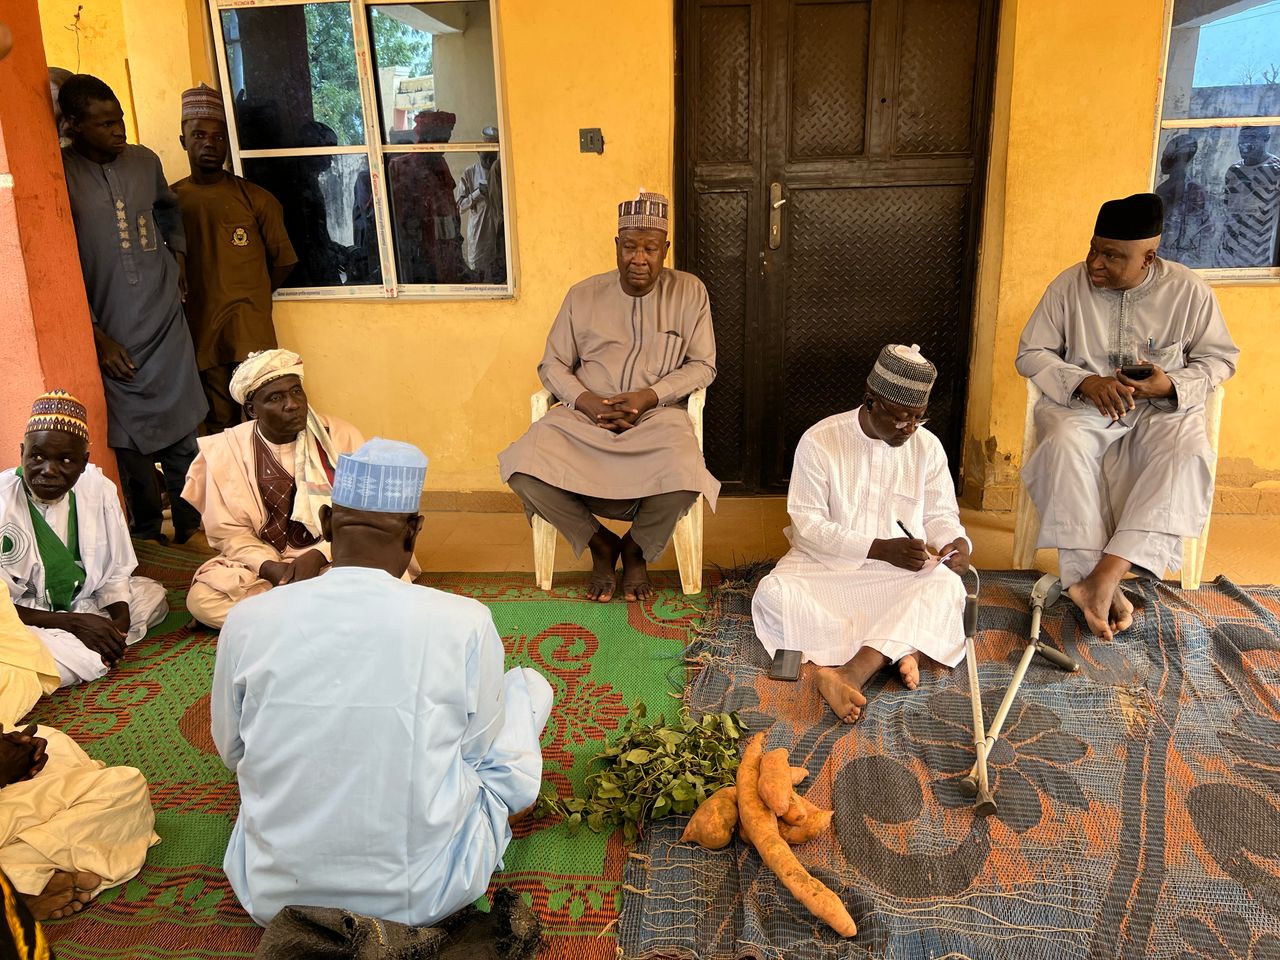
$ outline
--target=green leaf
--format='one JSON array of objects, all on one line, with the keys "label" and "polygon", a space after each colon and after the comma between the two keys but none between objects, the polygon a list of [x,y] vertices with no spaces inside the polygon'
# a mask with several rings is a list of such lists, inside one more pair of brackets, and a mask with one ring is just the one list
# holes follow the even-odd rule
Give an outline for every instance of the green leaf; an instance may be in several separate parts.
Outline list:
[{"label": "green leaf", "polygon": [[634,764],[642,764],[648,761],[650,757],[650,751],[642,749],[632,749],[626,754],[624,758],[626,762]]}]

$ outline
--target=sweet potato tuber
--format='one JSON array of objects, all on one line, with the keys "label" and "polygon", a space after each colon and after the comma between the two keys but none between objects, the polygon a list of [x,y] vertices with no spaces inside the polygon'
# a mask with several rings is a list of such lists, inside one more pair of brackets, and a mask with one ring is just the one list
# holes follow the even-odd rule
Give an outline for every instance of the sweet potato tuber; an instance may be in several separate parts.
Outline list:
[{"label": "sweet potato tuber", "polygon": [[838,896],[823,884],[807,873],[779,832],[777,817],[759,796],[759,781],[763,734],[756,734],[748,744],[737,772],[739,814],[744,832],[759,853],[763,862],[773,871],[787,888],[812,914],[825,922],[843,937],[855,936],[858,928]]},{"label": "sweet potato tuber", "polygon": [[760,765],[759,789],[761,798],[774,813],[780,816],[786,813],[791,801],[792,789],[791,769],[788,760],[788,751],[783,748],[778,748],[763,754]]},{"label": "sweet potato tuber", "polygon": [[693,842],[712,850],[722,849],[729,844],[738,821],[737,787],[727,786],[717,791],[700,805],[691,818],[681,838],[681,842]]},{"label": "sweet potato tuber", "polygon": [[791,776],[791,781],[793,786],[797,785],[807,778],[808,772],[806,768],[794,766],[790,768]]},{"label": "sweet potato tuber", "polygon": [[790,804],[782,819],[785,823],[795,826],[804,823],[811,814],[824,812],[802,796],[793,792],[790,799]]},{"label": "sweet potato tuber", "polygon": [[815,807],[799,824],[794,825],[783,822],[779,824],[779,831],[784,840],[793,846],[809,841],[824,832],[830,825],[834,813],[829,810],[823,810]]}]

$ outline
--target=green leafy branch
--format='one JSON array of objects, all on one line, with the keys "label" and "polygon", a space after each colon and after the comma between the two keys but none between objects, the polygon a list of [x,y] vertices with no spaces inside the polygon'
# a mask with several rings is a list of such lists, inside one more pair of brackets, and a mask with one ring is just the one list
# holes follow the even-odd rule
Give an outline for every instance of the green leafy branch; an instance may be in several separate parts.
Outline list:
[{"label": "green leafy branch", "polygon": [[738,762],[737,742],[745,730],[737,713],[706,714],[695,720],[684,707],[670,725],[661,714],[655,723],[645,723],[646,707],[638,701],[632,708],[618,740],[590,761],[601,766],[586,777],[587,797],[559,798],[550,784],[545,784],[535,809],[535,817],[554,815],[563,816],[569,836],[575,835],[583,824],[596,833],[622,827],[626,843],[633,843],[643,831],[644,823],[676,813],[689,814],[716,790],[734,783]]}]

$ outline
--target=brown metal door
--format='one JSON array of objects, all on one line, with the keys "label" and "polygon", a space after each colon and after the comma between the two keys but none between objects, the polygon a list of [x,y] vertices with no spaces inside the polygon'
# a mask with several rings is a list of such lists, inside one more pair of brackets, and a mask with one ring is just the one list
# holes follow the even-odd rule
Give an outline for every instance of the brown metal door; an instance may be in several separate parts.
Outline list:
[{"label": "brown metal door", "polygon": [[875,352],[886,342],[918,343],[940,370],[930,409],[931,429],[941,437],[955,471],[960,462],[979,201],[987,122],[995,0],[685,0],[680,17],[681,183],[678,250],[683,268],[699,275],[709,287],[717,338],[719,376],[709,393],[705,445],[709,466],[731,494],[784,490],[797,441],[813,422],[859,405]]}]

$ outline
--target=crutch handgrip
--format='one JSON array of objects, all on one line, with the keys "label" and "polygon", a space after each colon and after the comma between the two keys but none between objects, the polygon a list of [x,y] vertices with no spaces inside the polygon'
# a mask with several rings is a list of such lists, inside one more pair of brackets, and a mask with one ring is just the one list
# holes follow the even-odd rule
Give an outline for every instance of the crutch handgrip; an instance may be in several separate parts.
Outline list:
[{"label": "crutch handgrip", "polygon": [[1078,672],[1080,668],[1077,662],[1066,654],[1052,647],[1040,642],[1036,642],[1035,647],[1036,651],[1062,670],[1069,672]]},{"label": "crutch handgrip", "polygon": [[978,609],[978,597],[974,594],[967,594],[966,596],[963,616],[965,636],[971,638],[976,636],[977,631]]}]

